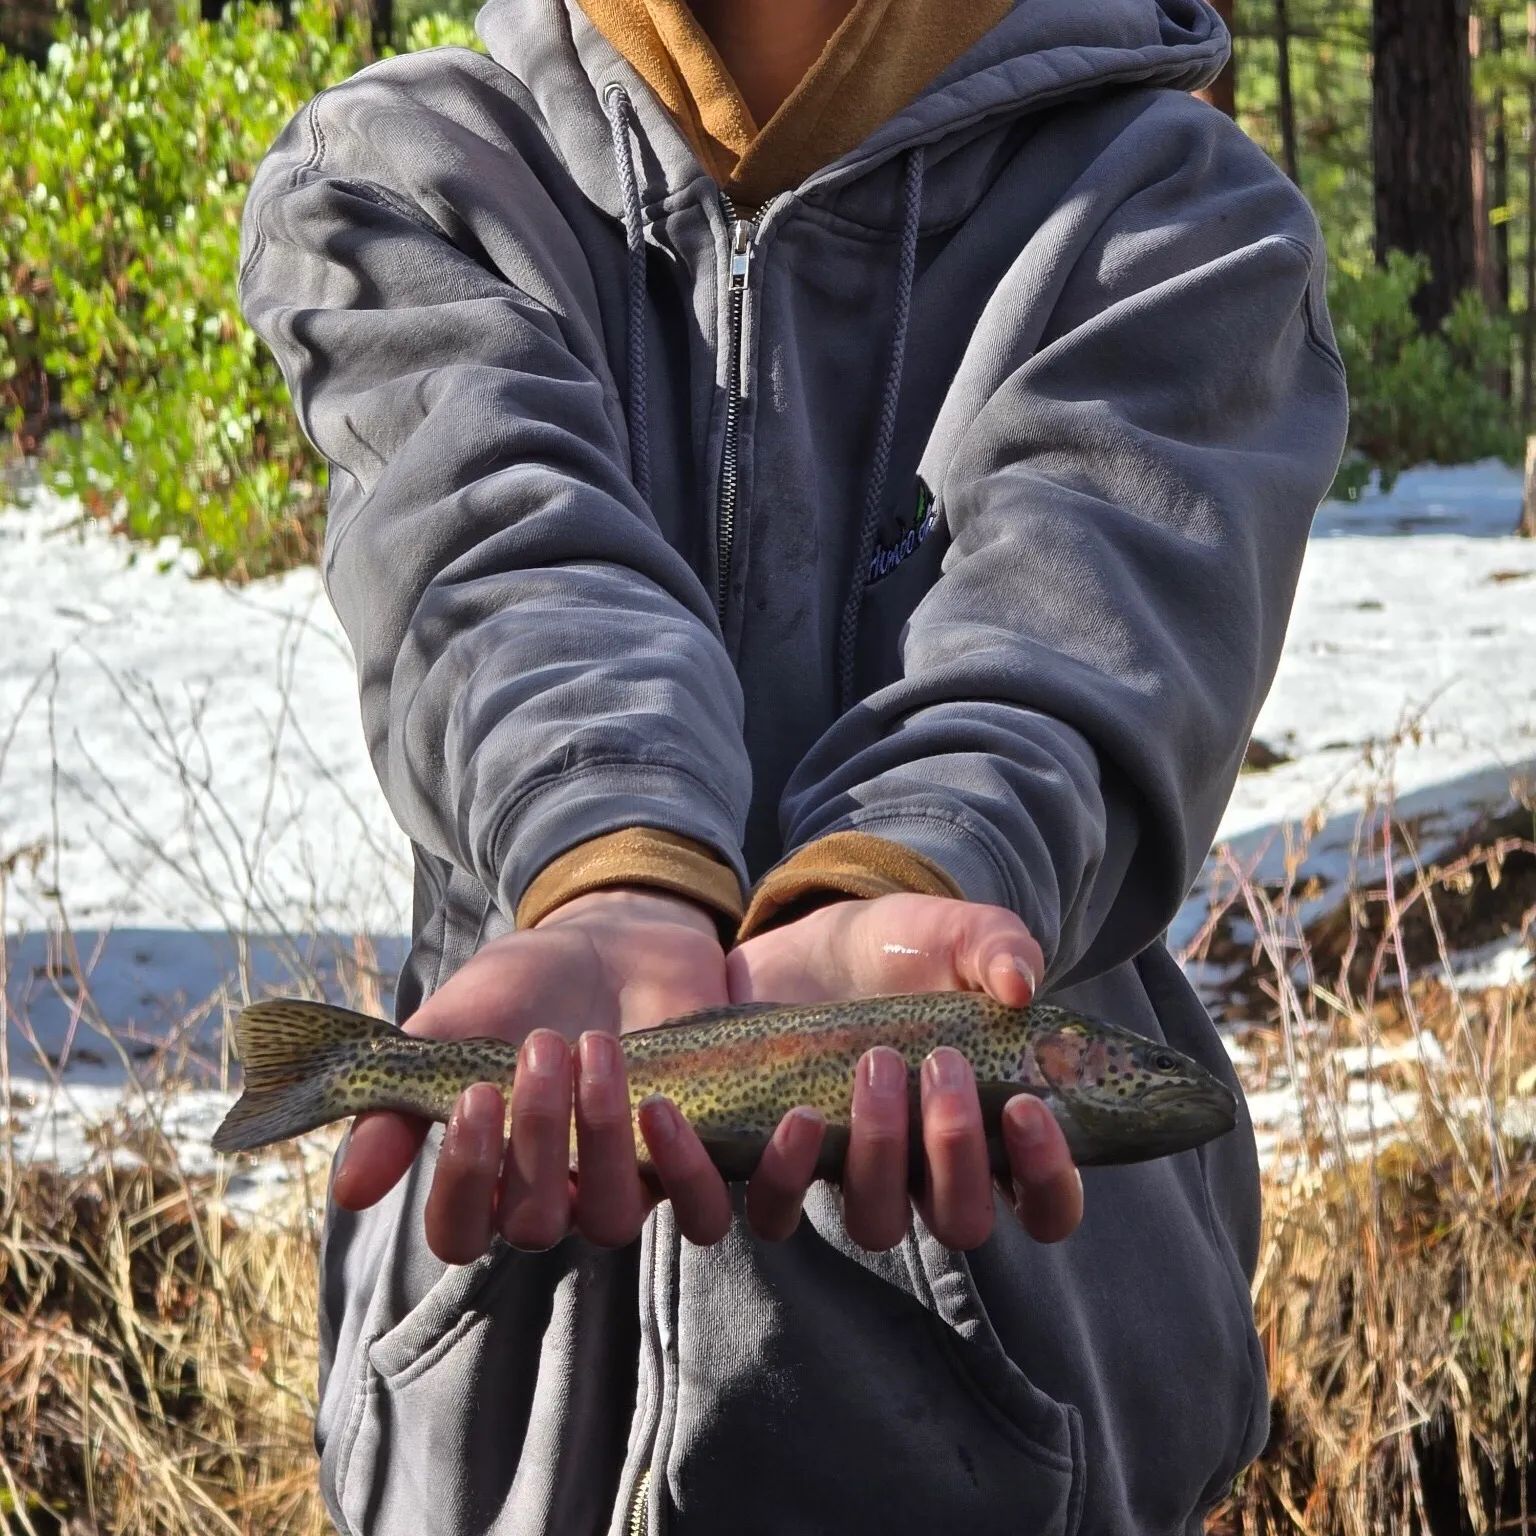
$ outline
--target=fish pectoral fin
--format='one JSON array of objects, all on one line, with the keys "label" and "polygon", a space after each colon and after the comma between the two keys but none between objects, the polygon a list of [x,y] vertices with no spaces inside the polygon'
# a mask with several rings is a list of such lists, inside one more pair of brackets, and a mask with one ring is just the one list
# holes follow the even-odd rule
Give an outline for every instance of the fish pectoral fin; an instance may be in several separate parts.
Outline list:
[{"label": "fish pectoral fin", "polygon": [[749,1179],[756,1169],[769,1138],[754,1133],[714,1132],[704,1129],[699,1134],[701,1144],[726,1182],[743,1182]]}]

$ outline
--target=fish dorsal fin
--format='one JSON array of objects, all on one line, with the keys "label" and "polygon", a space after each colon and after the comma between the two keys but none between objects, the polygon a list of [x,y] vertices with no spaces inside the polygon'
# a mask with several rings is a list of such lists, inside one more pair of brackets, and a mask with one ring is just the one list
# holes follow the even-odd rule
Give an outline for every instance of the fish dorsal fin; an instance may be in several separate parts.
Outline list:
[{"label": "fish dorsal fin", "polygon": [[789,1005],[779,1002],[756,1002],[744,1004],[725,1005],[698,1010],[666,1020],[665,1027],[698,1026],[744,1020],[780,1011]]},{"label": "fish dorsal fin", "polygon": [[314,1071],[316,1055],[328,1047],[351,1044],[398,1033],[391,1023],[364,1014],[320,1002],[288,998],[260,1002],[244,1009],[235,1022],[236,1041],[247,1087],[257,1090],[294,1082]]}]

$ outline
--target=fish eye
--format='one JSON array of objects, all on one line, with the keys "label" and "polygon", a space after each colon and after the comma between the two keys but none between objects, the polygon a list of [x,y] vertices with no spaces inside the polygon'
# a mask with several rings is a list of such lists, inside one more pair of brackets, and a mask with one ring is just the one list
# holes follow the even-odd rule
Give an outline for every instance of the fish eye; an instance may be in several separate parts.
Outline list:
[{"label": "fish eye", "polygon": [[1151,1065],[1157,1072],[1170,1073],[1176,1071],[1179,1065],[1179,1060],[1172,1052],[1165,1050],[1158,1050],[1151,1055]]}]

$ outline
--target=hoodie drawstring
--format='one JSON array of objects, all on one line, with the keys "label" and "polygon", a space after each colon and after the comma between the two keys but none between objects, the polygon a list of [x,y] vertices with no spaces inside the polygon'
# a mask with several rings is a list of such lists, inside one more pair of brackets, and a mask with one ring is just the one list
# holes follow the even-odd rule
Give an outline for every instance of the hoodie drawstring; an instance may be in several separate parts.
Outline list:
[{"label": "hoodie drawstring", "polygon": [[611,130],[614,155],[621,191],[628,260],[627,413],[633,481],[642,500],[650,502],[650,450],[647,419],[646,284],[646,257],[643,213],[629,131],[632,104],[623,87],[614,83],[605,93],[604,104]]},{"label": "hoodie drawstring", "polygon": [[903,218],[896,304],[889,363],[882,400],[872,466],[866,490],[852,579],[838,635],[839,713],[845,713],[855,701],[856,639],[893,446],[903,370],[920,219],[924,169],[924,150],[918,146],[907,155],[903,180]]}]

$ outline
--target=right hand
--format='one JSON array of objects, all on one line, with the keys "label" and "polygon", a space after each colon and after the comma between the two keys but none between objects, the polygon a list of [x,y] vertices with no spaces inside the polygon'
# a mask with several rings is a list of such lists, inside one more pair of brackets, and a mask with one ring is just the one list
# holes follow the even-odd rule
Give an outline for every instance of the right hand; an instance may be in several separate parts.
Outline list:
[{"label": "right hand", "polygon": [[[412,1035],[438,1039],[494,1036],[522,1046],[511,1102],[512,1128],[503,1161],[504,1100],[496,1087],[478,1083],[461,1096],[445,1132],[425,1210],[427,1244],[446,1263],[468,1263],[486,1251],[494,1228],[517,1247],[551,1247],[573,1227],[598,1244],[615,1247],[634,1240],[654,1199],[638,1176],[626,1079],[616,1036],[693,1010],[728,1003],[725,961],[712,917],[689,901],[646,889],[596,891],[560,906],[535,927],[491,942],[429,998],[404,1027]],[[691,1129],[664,1103],[643,1109],[641,1121],[665,1195],[672,1200],[681,1232],[695,1242],[712,1243],[724,1235],[732,1216],[727,1191]],[[380,1200],[406,1172],[424,1142],[428,1122],[401,1112],[375,1111],[357,1117],[332,1186],[332,1196],[343,1209],[360,1210]],[[573,1183],[568,1169],[573,1094],[571,1044],[578,1040],[575,1107],[581,1177]]]}]

